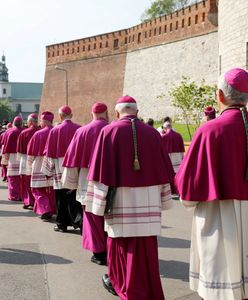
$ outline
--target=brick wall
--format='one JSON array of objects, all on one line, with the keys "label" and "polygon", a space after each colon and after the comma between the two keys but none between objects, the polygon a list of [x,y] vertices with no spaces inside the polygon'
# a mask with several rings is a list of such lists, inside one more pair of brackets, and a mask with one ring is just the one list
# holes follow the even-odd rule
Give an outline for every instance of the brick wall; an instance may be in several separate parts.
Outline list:
[{"label": "brick wall", "polygon": [[161,44],[188,38],[210,32],[216,31],[216,26],[213,15],[216,17],[217,13],[216,0],[206,0],[193,5],[170,14],[156,19],[152,21],[140,24],[131,28],[118,31],[85,38],[47,46],[46,53],[47,65],[53,64],[57,64],[69,61],[98,57],[116,54]]},{"label": "brick wall", "polygon": [[[126,54],[115,55],[115,56],[96,58],[71,62],[62,64],[68,73],[68,103],[72,108],[75,121],[81,124],[84,124],[91,120],[91,107],[95,101],[102,101],[108,104],[111,118],[114,118],[114,107],[116,99],[122,95],[123,89],[124,76],[126,59]],[[51,65],[46,67],[45,78],[45,82],[43,86],[41,105],[40,110],[49,110],[55,113],[56,115],[55,121],[58,121],[57,111],[59,107],[65,104],[65,85],[65,73],[57,70]]]},{"label": "brick wall", "polygon": [[145,117],[152,117],[157,119],[163,116],[166,112],[172,113],[169,98],[164,101],[155,99],[157,95],[166,92],[168,96],[168,87],[180,81],[182,75],[188,75],[197,79],[204,78],[211,82],[216,76],[216,61],[218,44],[216,36],[217,26],[216,21],[217,9],[215,0],[206,0],[166,16],[127,29],[48,46],[46,48],[46,59],[47,63],[41,101],[41,110],[49,110],[56,112],[59,106],[65,104],[65,72],[54,69],[56,65],[67,70],[68,78],[69,104],[73,108],[75,120],[81,124],[90,121],[90,107],[97,99],[109,103],[110,117],[114,117],[113,111],[115,100],[122,95],[127,93],[136,97],[140,104],[141,114]]}]

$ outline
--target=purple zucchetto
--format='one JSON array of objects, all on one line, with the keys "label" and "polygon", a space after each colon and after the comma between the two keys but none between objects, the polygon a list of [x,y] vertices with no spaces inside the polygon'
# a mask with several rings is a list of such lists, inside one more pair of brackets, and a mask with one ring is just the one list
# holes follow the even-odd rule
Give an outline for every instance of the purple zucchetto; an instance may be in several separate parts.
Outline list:
[{"label": "purple zucchetto", "polygon": [[233,68],[225,73],[224,78],[226,82],[227,83],[233,88],[238,91],[242,93],[248,93],[248,73],[246,70],[239,68]]},{"label": "purple zucchetto", "polygon": [[59,113],[64,113],[66,115],[71,115],[72,111],[70,107],[66,105],[63,106],[59,108]]},{"label": "purple zucchetto", "polygon": [[106,111],[107,111],[107,105],[104,105],[106,104],[100,102],[96,102],[92,107],[92,112],[95,113],[102,113]]},{"label": "purple zucchetto", "polygon": [[215,118],[215,113],[216,115],[215,109],[211,106],[207,106],[209,107],[206,107],[204,111],[205,115],[205,116],[209,116],[210,117]]}]

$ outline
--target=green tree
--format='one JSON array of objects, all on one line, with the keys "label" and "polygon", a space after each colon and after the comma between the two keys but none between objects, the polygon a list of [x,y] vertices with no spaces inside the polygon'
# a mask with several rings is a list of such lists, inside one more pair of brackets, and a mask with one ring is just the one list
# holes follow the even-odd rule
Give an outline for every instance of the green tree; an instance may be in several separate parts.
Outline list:
[{"label": "green tree", "polygon": [[[151,6],[147,9],[145,11],[142,15],[141,17],[141,21],[144,22],[151,20],[163,15],[169,14],[174,11],[177,10],[178,10],[192,3],[193,1],[191,0],[154,0],[156,1],[152,1]],[[195,3],[196,1],[196,0],[194,1]]]},{"label": "green tree", "polygon": [[[171,98],[171,102],[173,106],[177,109],[177,118],[182,122],[186,123],[190,139],[191,141],[192,136],[190,130],[190,124],[194,124],[196,128],[199,127],[203,120],[204,113],[204,109],[208,106],[214,106],[217,110],[216,93],[217,85],[207,85],[203,79],[198,85],[195,81],[191,81],[188,77],[183,77],[179,86],[174,86],[169,92]],[[164,97],[162,95],[158,97]]]},{"label": "green tree", "polygon": [[3,120],[8,120],[12,119],[12,118],[14,114],[14,112],[11,107],[10,103],[7,99],[5,100],[0,100],[0,121],[2,124]]}]

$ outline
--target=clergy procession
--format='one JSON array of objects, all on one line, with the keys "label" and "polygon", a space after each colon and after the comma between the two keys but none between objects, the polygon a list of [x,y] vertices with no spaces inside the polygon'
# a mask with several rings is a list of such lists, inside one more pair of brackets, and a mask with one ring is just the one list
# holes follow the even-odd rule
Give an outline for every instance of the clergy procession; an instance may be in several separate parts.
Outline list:
[{"label": "clergy procession", "polygon": [[163,291],[160,277],[158,244],[157,237],[161,235],[161,219],[163,210],[173,209],[173,203],[179,200],[186,210],[193,210],[193,216],[191,238],[189,278],[190,289],[199,294],[199,299],[210,300],[241,300],[248,299],[248,118],[246,107],[248,100],[248,73],[245,69],[235,68],[228,71],[219,79],[217,93],[218,117],[214,108],[208,107],[204,111],[206,119],[196,132],[186,153],[182,136],[173,129],[171,119],[167,119],[158,131],[138,118],[139,101],[127,95],[117,99],[115,109],[116,120],[109,120],[107,104],[95,101],[90,112],[93,121],[82,126],[73,122],[73,110],[67,105],[58,108],[60,122],[53,127],[54,112],[47,111],[41,112],[39,116],[33,113],[28,116],[26,129],[23,119],[17,115],[0,136],[2,180],[7,182],[9,201],[19,201],[25,210],[32,210],[44,222],[50,222],[55,218],[54,234],[61,232],[67,232],[70,227],[81,233],[81,248],[91,252],[91,262],[97,265],[107,265],[108,273],[102,275],[102,285],[107,291],[123,300],[162,300],[166,298],[166,290]]}]

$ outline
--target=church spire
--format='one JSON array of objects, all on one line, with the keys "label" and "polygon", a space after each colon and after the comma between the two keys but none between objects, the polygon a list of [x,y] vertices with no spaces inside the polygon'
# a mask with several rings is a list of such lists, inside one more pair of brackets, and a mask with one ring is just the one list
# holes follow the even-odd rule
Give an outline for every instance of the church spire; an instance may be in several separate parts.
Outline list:
[{"label": "church spire", "polygon": [[8,82],[8,68],[6,66],[6,62],[5,64],[6,58],[4,54],[4,51],[2,57],[2,62],[0,62],[0,81]]}]

